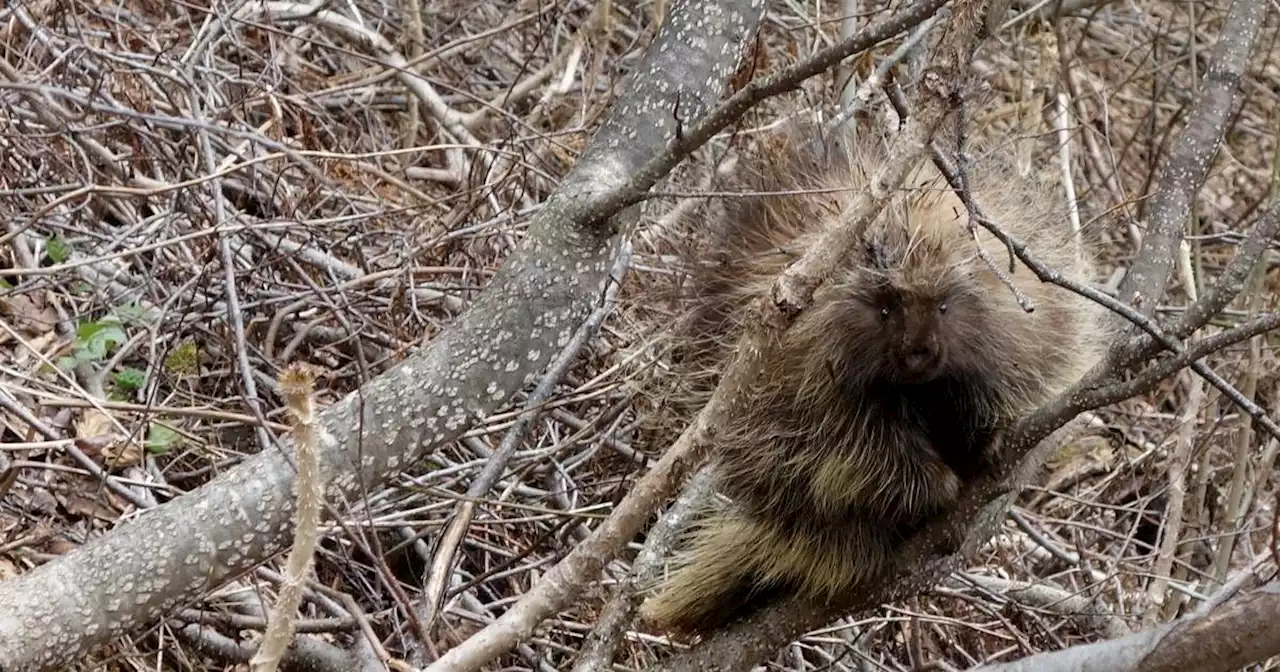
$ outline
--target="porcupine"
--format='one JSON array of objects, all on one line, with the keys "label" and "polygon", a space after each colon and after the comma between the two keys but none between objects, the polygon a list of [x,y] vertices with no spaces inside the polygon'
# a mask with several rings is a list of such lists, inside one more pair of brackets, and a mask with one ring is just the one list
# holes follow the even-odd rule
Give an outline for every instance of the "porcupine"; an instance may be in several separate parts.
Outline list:
[{"label": "porcupine", "polygon": [[[788,591],[819,602],[839,598],[883,575],[897,546],[931,517],[953,507],[962,483],[984,468],[995,435],[1075,380],[1099,357],[1101,319],[1096,303],[1040,280],[1019,261],[1008,279],[1035,305],[1028,313],[977,251],[963,204],[928,160],[915,170],[864,234],[855,251],[817,291],[812,302],[769,355],[767,366],[739,411],[716,436],[713,455],[717,489],[731,501],[695,523],[674,570],[641,607],[642,618],[660,630],[686,635],[707,634]],[[778,274],[830,227],[843,225],[841,216],[885,157],[880,146],[841,134],[822,140],[805,125],[794,125],[744,160],[736,180],[743,191],[794,193],[724,199],[684,259],[693,270],[686,289],[694,304],[678,334],[687,357],[675,364],[675,374],[697,377],[728,362],[753,298],[767,293]],[[1093,279],[1092,253],[1073,236],[1053,186],[1017,174],[1006,157],[995,156],[967,167],[968,188],[985,213],[1041,260],[1077,281]],[[1005,246],[980,227],[977,239],[1007,274],[1010,266]]]}]

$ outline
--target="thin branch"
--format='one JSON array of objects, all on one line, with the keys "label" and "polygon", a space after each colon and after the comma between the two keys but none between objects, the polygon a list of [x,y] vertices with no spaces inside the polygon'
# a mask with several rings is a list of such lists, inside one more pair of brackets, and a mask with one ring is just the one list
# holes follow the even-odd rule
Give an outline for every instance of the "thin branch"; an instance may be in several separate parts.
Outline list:
[{"label": "thin branch", "polygon": [[[419,351],[324,410],[319,417],[321,470],[330,481],[329,497],[359,496],[364,487],[382,483],[407,465],[455,440],[537,377],[554,355],[556,338],[572,334],[598,301],[621,239],[638,217],[635,208],[618,214],[628,195],[648,188],[666,174],[660,170],[636,173],[660,152],[672,166],[694,148],[687,144],[670,149],[682,123],[673,110],[690,119],[700,119],[720,96],[763,12],[761,0],[677,3],[670,14],[696,23],[697,40],[656,40],[636,77],[572,169],[529,222],[526,237],[468,309]],[[150,621],[281,551],[290,538],[295,507],[289,495],[296,477],[284,450],[263,451],[219,475],[199,489],[158,507],[73,551],[0,584],[0,662],[16,669],[62,669],[92,648]],[[129,593],[128,608],[109,612],[96,607]],[[136,585],[150,586],[146,593],[132,592]]]}]

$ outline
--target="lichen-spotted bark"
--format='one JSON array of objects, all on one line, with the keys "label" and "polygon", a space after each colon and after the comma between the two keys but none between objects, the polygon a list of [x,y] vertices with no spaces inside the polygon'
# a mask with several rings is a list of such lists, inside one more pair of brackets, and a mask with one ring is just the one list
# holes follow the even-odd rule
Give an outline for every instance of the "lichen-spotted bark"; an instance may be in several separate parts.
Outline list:
[{"label": "lichen-spotted bark", "polygon": [[[528,235],[471,309],[415,354],[321,414],[321,468],[331,477],[330,501],[359,496],[358,479],[368,488],[452,439],[504,404],[547,365],[594,306],[616,252],[619,232],[634,220],[634,209],[618,214],[619,193],[649,189],[663,174],[634,176],[638,169],[670,144],[680,126],[698,120],[719,97],[762,18],[763,0],[682,0],[672,3],[665,23],[633,76],[628,89],[575,166],[529,226]],[[252,457],[199,490],[148,512],[54,561],[0,584],[0,671],[61,669],[113,637],[149,623],[285,548],[292,532],[294,470],[282,452],[272,450]]]},{"label": "lichen-spotted bark", "polygon": [[[1148,206],[1147,228],[1140,251],[1117,290],[1117,298],[1130,304],[1146,317],[1152,316],[1165,292],[1177,247],[1180,242],[1191,207],[1205,180],[1241,94],[1241,84],[1255,40],[1266,14],[1266,3],[1255,0],[1237,0],[1231,4],[1221,32],[1212,52],[1210,63],[1190,111],[1187,123],[1174,143],[1172,152],[1161,166],[1161,176]],[[1124,347],[1125,341],[1117,340],[1116,355]]]}]

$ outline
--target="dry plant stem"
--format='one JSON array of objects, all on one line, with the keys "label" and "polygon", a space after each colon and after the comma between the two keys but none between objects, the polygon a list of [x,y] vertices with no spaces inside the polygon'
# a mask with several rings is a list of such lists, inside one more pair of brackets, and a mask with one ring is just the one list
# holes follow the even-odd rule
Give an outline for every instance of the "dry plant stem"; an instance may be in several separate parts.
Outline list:
[{"label": "dry plant stem", "polygon": [[[857,29],[859,0],[840,0],[839,7],[839,39],[844,40],[855,34]],[[848,108],[853,102],[851,97],[854,93],[853,83],[856,73],[853,62],[846,62],[835,70],[835,80],[841,87],[839,99],[841,107]]]},{"label": "dry plant stem", "polygon": [[642,549],[632,564],[631,575],[615,589],[614,594],[604,608],[593,629],[581,647],[572,672],[591,672],[610,669],[617,650],[634,621],[638,607],[644,596],[636,590],[659,575],[663,561],[674,547],[678,531],[687,524],[697,504],[707,497],[714,496],[712,470],[705,466],[691,478],[689,484],[653,527],[647,535]]},{"label": "dry plant stem", "polygon": [[1280,585],[1270,584],[1253,592],[1242,595],[1173,622],[1121,638],[1032,656],[1016,662],[978,667],[976,672],[1231,672],[1280,653]]},{"label": "dry plant stem", "polygon": [[1167,463],[1168,479],[1167,498],[1156,561],[1152,570],[1153,576],[1147,591],[1148,607],[1144,616],[1144,623],[1151,626],[1159,622],[1164,605],[1170,597],[1168,592],[1169,582],[1182,533],[1187,473],[1192,457],[1192,451],[1196,444],[1196,432],[1200,409],[1205,403],[1204,379],[1198,376],[1192,376],[1189,383],[1190,389],[1180,421],[1181,425],[1175,436],[1175,444]]},{"label": "dry plant stem", "polygon": [[[406,66],[408,68],[420,61],[426,41],[424,26],[422,20],[422,10],[416,0],[408,0],[404,5],[404,12],[408,17],[408,27],[406,34],[409,45]],[[403,136],[403,148],[410,149],[416,146],[420,128],[421,119],[419,105],[409,105],[407,111],[406,130]],[[401,166],[408,166],[412,161],[410,154],[404,154],[401,159]]]},{"label": "dry plant stem", "polygon": [[[340,33],[348,39],[375,52],[384,66],[396,72],[401,81],[426,107],[446,131],[460,142],[482,149],[482,145],[466,127],[464,115],[449,107],[425,78],[409,67],[407,59],[396,50],[392,44],[379,34],[336,12],[322,8],[324,3],[316,5],[288,2],[254,2],[243,5],[234,17],[242,21],[257,15],[265,15],[276,20],[302,20],[311,21]],[[468,166],[458,150],[450,150],[447,154],[453,171],[462,179],[469,174]],[[480,150],[475,154],[487,171],[489,153]]]},{"label": "dry plant stem", "polygon": [[523,412],[507,431],[498,447],[488,459],[483,470],[468,487],[465,500],[460,503],[440,539],[424,590],[424,598],[427,608],[426,626],[431,628],[439,614],[457,550],[471,523],[477,503],[496,483],[514,452],[537,418],[545,402],[549,399],[557,384],[577,358],[578,353],[596,333],[604,319],[614,308],[618,289],[627,270],[630,258],[629,251],[620,254],[613,270],[603,303],[597,307],[562,350],[526,401]]},{"label": "dry plant stem", "polygon": [[1053,118],[1057,141],[1062,182],[1066,195],[1066,206],[1070,219],[1071,229],[1077,240],[1077,244],[1081,244],[1081,225],[1074,181],[1072,174],[1071,164],[1070,108],[1066,93],[1059,93],[1056,97],[1056,112]]},{"label": "dry plant stem", "polygon": [[[233,348],[243,390],[244,402],[250,412],[261,420],[265,419],[249,359],[243,314],[240,307],[239,291],[236,285],[236,266],[232,246],[233,239],[239,248],[243,246],[243,239],[240,235],[225,233],[219,235],[218,242],[224,273],[224,290],[227,304],[226,313],[231,327]],[[215,227],[228,222],[227,210],[220,178],[214,178],[210,184],[216,218]],[[216,174],[215,159],[207,130],[202,129],[197,132],[200,150],[204,160],[206,170],[211,174]],[[273,444],[270,435],[259,425],[253,428],[261,449],[269,449]],[[190,100],[192,111],[198,115],[202,106],[195,95]]]},{"label": "dry plant stem", "polygon": [[[1171,577],[1184,522],[1187,474],[1196,440],[1196,432],[1200,409],[1205,403],[1204,379],[1195,375],[1190,381],[1190,390],[1174,440],[1175,444],[1167,462],[1168,480],[1166,503],[1156,558],[1147,592],[1148,605],[1144,615],[1145,625],[1153,625],[1161,620],[1162,613],[1170,606],[1169,582]],[[1178,268],[1184,291],[1191,302],[1198,301],[1197,285],[1190,258],[1190,247],[1184,240],[1179,246]],[[1173,603],[1181,598],[1173,597]]]},{"label": "dry plant stem", "polygon": [[[1219,585],[1226,579],[1237,536],[1244,526],[1243,512],[1248,510],[1250,502],[1245,500],[1247,468],[1250,464],[1249,455],[1253,451],[1255,438],[1251,419],[1243,417],[1237,434],[1231,481],[1226,495],[1224,523],[1222,529],[1227,532],[1221,539],[1208,575]],[[1251,400],[1256,398],[1259,367],[1262,363],[1262,339],[1258,335],[1249,339],[1248,358],[1245,365],[1242,393]],[[1259,265],[1254,268],[1246,294],[1250,318],[1256,318],[1260,308],[1265,277],[1265,268]]]},{"label": "dry plant stem", "polygon": [[275,672],[286,650],[293,642],[297,619],[297,608],[302,599],[304,586],[312,566],[323,499],[324,483],[320,475],[317,453],[319,429],[316,424],[314,392],[314,376],[304,368],[293,365],[281,376],[280,385],[288,407],[296,422],[292,432],[298,473],[296,481],[296,523],[293,545],[289,553],[277,602],[272,608],[260,646],[250,662],[252,672]]},{"label": "dry plant stem", "polygon": [[[1264,18],[1267,5],[1263,0],[1233,0],[1211,54],[1209,66],[1191,105],[1187,123],[1173,143],[1171,153],[1161,164],[1160,176],[1155,193],[1147,207],[1148,215],[1141,248],[1118,288],[1117,296],[1147,317],[1153,315],[1164,293],[1178,246],[1193,203],[1203,184],[1225,131],[1227,120],[1236,108],[1249,55]],[[1125,340],[1116,340],[1110,359],[1116,357],[1124,348]]]},{"label": "dry plant stem", "polygon": [[[616,253],[616,234],[631,227],[635,209],[616,217],[622,206],[650,187],[693,148],[692,142],[670,149],[682,119],[700,119],[721,94],[762,14],[760,0],[728,0],[679,4],[670,14],[684,28],[658,38],[626,93],[557,190],[530,221],[526,238],[467,311],[432,339],[424,349],[325,410],[319,417],[321,470],[330,480],[329,497],[350,497],[385,480],[425,454],[452,441],[533,380],[554,355],[558,338],[568,339],[593,308]],[[292,529],[294,469],[281,451],[271,450],[254,456],[190,494],[167,503],[50,562],[0,584],[0,667],[7,670],[62,669],[87,651],[158,617],[284,549]],[[647,173],[638,172],[657,155],[667,157]],[[144,583],[153,589],[144,593],[132,589]],[[101,605],[120,605],[114,612]]]}]

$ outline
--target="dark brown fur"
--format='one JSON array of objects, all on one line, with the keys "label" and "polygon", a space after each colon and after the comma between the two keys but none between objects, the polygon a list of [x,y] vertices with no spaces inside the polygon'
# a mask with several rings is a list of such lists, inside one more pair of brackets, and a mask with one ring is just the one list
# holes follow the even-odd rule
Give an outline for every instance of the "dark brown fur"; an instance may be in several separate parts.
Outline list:
[{"label": "dark brown fur", "polygon": [[[981,469],[993,435],[1076,379],[1096,358],[1099,323],[1094,305],[1064,290],[1043,284],[1021,263],[1011,277],[1037,308],[1027,315],[978,254],[965,225],[965,209],[930,164],[914,172],[867,232],[860,246],[822,287],[777,348],[745,408],[718,437],[715,454],[719,490],[733,502],[704,516],[673,574],[641,608],[644,618],[659,629],[685,634],[704,634],[746,614],[783,590],[821,601],[839,597],[882,575],[896,546],[929,518],[953,505],[962,482]],[[742,328],[750,298],[769,291],[772,280],[827,228],[842,225],[841,216],[881,159],[878,151],[839,140],[820,146],[794,131],[768,143],[740,169],[739,188],[760,191],[811,190],[809,194],[728,199],[688,253],[694,309],[678,334],[685,352],[673,373],[694,376],[723,367]],[[992,158],[969,168],[972,192],[988,214],[1052,266],[1077,279],[1090,280],[1093,268],[1085,251],[1077,249],[1052,188],[1016,175],[1007,161]],[[980,237],[985,248],[1009,270],[1005,248],[983,230]]]}]

